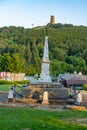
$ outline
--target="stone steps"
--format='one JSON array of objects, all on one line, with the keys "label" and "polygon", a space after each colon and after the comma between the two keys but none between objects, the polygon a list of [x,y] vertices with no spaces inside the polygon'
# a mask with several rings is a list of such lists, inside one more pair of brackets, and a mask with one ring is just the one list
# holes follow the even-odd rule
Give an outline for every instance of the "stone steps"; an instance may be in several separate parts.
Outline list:
[{"label": "stone steps", "polygon": [[49,104],[53,104],[56,105],[54,104],[65,105],[70,104],[70,105],[74,104],[74,100],[70,99],[72,100],[49,100]]}]

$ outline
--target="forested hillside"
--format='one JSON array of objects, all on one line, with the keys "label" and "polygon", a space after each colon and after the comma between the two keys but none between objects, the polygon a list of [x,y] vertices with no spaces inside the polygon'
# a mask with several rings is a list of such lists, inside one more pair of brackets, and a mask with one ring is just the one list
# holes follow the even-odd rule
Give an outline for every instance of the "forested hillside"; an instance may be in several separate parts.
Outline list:
[{"label": "forested hillside", "polygon": [[42,26],[30,29],[26,29],[22,27],[17,27],[13,26],[0,28],[0,71],[15,72],[25,72],[26,74],[31,75],[38,73],[39,74],[40,73],[42,57],[43,55],[44,40],[46,33],[46,27],[48,28],[49,48],[49,53],[51,64],[50,70],[52,75],[57,75],[60,73],[64,73],[69,72],[71,73],[75,71],[85,73],[83,74],[87,74],[87,27],[83,26],[74,26],[70,24],[63,24],[59,23],[54,25],[47,24],[46,26]]}]

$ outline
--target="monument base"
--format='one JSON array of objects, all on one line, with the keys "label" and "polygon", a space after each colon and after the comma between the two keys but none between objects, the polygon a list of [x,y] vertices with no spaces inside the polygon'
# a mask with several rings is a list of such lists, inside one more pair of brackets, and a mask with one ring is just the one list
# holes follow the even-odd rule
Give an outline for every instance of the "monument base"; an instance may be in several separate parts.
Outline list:
[{"label": "monument base", "polygon": [[31,84],[27,87],[22,89],[22,93],[21,94],[27,98],[36,99],[38,101],[42,102],[43,100],[44,92],[47,91],[48,93],[48,101],[46,103],[47,105],[50,100],[52,101],[53,100],[65,99],[68,98],[69,95],[68,90],[68,89],[61,86],[61,84],[55,83],[33,83]]}]

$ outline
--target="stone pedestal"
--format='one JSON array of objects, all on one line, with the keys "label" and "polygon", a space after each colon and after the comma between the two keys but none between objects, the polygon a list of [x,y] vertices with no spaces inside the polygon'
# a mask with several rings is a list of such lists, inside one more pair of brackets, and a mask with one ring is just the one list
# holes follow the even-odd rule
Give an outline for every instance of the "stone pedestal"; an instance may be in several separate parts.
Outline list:
[{"label": "stone pedestal", "polygon": [[43,100],[42,104],[44,105],[48,105],[49,104],[48,99],[48,92],[46,90],[43,94]]},{"label": "stone pedestal", "polygon": [[61,88],[63,87],[59,84],[45,83],[33,83],[31,84],[27,87],[22,89],[21,95],[22,94],[24,96],[25,96],[30,99],[30,98],[35,99],[38,101],[41,100],[39,101],[43,102],[44,96],[44,92],[48,92],[48,100],[51,101],[60,99],[64,99],[68,98],[69,95],[68,90],[67,88]]}]

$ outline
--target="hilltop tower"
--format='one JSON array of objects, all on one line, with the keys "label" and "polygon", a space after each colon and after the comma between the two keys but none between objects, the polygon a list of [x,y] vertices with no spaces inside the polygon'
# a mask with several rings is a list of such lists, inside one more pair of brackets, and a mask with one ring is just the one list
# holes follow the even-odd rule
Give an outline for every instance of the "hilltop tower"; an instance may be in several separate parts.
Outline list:
[{"label": "hilltop tower", "polygon": [[50,20],[50,24],[55,24],[55,16],[52,15]]}]

